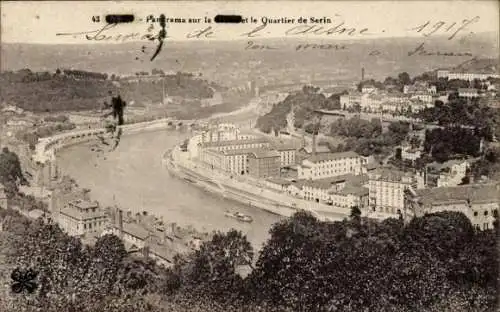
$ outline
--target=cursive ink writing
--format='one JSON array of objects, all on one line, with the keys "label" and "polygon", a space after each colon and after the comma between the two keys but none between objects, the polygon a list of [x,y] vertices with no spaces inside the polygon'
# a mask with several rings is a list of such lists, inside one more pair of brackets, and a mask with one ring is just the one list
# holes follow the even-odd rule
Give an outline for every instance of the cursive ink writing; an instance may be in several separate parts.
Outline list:
[{"label": "cursive ink writing", "polygon": [[317,35],[340,35],[345,34],[349,36],[364,35],[369,35],[368,28],[356,29],[358,28],[344,26],[344,21],[332,27],[328,27],[316,25],[301,25],[295,26],[285,31],[285,35],[289,36],[310,34]]},{"label": "cursive ink writing", "polygon": [[260,25],[248,32],[242,34],[241,36],[250,37],[257,37],[261,35],[259,33],[267,27],[267,24],[262,24]]},{"label": "cursive ink writing", "polygon": [[433,35],[439,31],[447,33],[451,33],[447,40],[451,40],[456,37],[457,34],[464,31],[470,25],[476,23],[481,19],[478,15],[473,18],[469,19],[465,19],[460,23],[455,22],[449,23],[442,21],[438,21],[432,24],[431,21],[427,21],[421,25],[410,29],[411,30],[421,34],[426,37]]},{"label": "cursive ink writing", "polygon": [[473,55],[469,52],[439,52],[441,51],[434,52],[430,52],[425,49],[424,44],[424,43],[419,44],[413,51],[408,52],[408,56],[418,55],[425,56],[471,56]]},{"label": "cursive ink writing", "polygon": [[[151,34],[152,28],[148,28],[147,32],[142,34],[138,32],[134,32],[127,34],[120,34],[122,33],[111,35],[106,32],[116,27],[119,24],[105,24],[104,26],[96,30],[88,31],[84,32],[66,33],[56,33],[56,36],[76,36],[83,35],[86,40],[93,41],[118,41],[123,42],[131,40],[153,40],[158,39],[158,35]],[[165,33],[165,39],[167,36]]]},{"label": "cursive ink writing", "polygon": [[190,39],[193,38],[212,38],[214,34],[212,27],[213,26],[209,26],[203,29],[196,30],[187,34],[186,37]]},{"label": "cursive ink writing", "polygon": [[295,49],[296,51],[315,50],[345,50],[348,48],[344,45],[332,44],[298,44]]},{"label": "cursive ink writing", "polygon": [[246,45],[245,50],[275,50],[276,48],[268,45],[256,44],[256,43],[252,41],[248,41],[247,43],[247,47]]}]

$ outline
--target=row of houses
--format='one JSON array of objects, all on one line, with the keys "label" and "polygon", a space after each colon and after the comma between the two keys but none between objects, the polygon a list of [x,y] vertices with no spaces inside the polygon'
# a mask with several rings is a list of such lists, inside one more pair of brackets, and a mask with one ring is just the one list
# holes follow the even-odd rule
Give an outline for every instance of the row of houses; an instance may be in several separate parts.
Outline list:
[{"label": "row of houses", "polygon": [[374,113],[383,112],[398,112],[410,110],[414,112],[424,109],[424,108],[433,106],[433,101],[437,97],[429,93],[423,93],[407,94],[396,92],[391,93],[385,92],[368,93],[350,92],[351,93],[340,96],[340,104],[343,109],[350,109],[358,107],[363,111]]},{"label": "row of houses", "polygon": [[465,71],[459,71],[443,69],[437,71],[437,78],[446,78],[450,80],[454,79],[471,81],[478,80],[486,80],[489,78],[500,78],[500,76],[498,72],[492,69],[487,71],[487,69],[475,72]]}]

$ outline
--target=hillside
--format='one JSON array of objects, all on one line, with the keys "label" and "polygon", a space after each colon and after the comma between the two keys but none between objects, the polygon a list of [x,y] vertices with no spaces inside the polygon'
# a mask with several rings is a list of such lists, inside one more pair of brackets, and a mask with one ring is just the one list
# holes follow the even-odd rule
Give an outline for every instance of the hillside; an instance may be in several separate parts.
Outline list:
[{"label": "hillside", "polygon": [[[54,73],[44,72],[37,73],[27,69],[14,72],[4,72],[0,74],[0,103],[17,106],[29,111],[38,112],[72,111],[98,109],[109,96],[109,91],[119,92],[127,102],[146,103],[161,103],[163,85],[159,76],[156,80],[137,78],[133,81],[117,81],[109,79],[106,74],[87,72],[87,76],[70,75],[66,71]],[[166,93],[170,96],[187,97],[197,99],[213,97],[212,87],[207,81],[196,78],[188,74],[177,74],[164,76]]]}]

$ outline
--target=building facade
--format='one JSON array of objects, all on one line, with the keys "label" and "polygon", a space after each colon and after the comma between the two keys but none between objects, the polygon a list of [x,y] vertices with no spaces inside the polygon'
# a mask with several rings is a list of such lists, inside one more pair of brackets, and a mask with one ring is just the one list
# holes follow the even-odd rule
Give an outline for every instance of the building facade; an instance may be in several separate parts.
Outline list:
[{"label": "building facade", "polygon": [[60,210],[58,218],[58,224],[65,232],[72,236],[79,236],[91,233],[101,233],[108,222],[108,219],[103,210],[99,206],[97,202],[93,202],[82,200],[74,200],[76,201],[69,202],[66,207]]},{"label": "building facade", "polygon": [[248,155],[248,173],[252,176],[256,178],[280,177],[280,168],[281,166],[280,155],[277,151],[263,150],[258,151],[254,151]]},{"label": "building facade", "polygon": [[404,209],[405,197],[405,190],[416,188],[414,177],[411,173],[385,168],[380,168],[369,174],[369,205],[372,211],[376,212],[380,212],[391,215],[397,216]]},{"label": "building facade", "polygon": [[484,185],[466,185],[450,187],[442,187],[417,190],[413,201],[416,205],[415,209],[417,215],[421,215],[443,211],[453,211],[462,212],[471,222],[474,228],[478,230],[485,230],[493,228],[494,222],[498,215],[500,199],[500,184],[486,184]]},{"label": "building facade", "polygon": [[313,180],[343,175],[351,173],[356,175],[361,173],[364,160],[361,156],[354,152],[350,151],[349,152],[316,154],[304,160],[301,166],[298,167],[298,179],[311,179]]}]

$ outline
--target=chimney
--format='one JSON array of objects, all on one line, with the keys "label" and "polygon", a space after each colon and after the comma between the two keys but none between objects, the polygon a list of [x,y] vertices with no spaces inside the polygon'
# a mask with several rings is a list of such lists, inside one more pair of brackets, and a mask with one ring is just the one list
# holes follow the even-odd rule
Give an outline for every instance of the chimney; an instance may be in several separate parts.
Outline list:
[{"label": "chimney", "polygon": [[172,223],[171,226],[171,231],[173,236],[175,236],[176,228],[176,223]]},{"label": "chimney", "polygon": [[117,222],[119,233],[120,240],[121,239],[123,239],[123,211],[120,209],[118,209],[118,218]]},{"label": "chimney", "polygon": [[149,255],[149,247],[146,241],[145,244],[143,248],[142,249],[142,253],[144,258],[147,259],[148,259]]},{"label": "chimney", "polygon": [[361,81],[364,81],[365,71],[364,66],[361,70]]},{"label": "chimney", "polygon": [[316,133],[313,133],[312,142],[312,155],[315,156],[316,154]]}]

